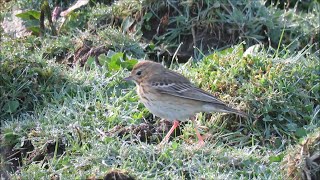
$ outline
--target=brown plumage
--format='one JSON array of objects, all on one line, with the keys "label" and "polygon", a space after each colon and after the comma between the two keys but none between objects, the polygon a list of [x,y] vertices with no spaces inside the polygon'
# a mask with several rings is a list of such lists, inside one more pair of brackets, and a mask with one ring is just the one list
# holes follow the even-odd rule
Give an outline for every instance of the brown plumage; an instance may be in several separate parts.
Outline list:
[{"label": "brown plumage", "polygon": [[[218,112],[233,113],[244,117],[248,116],[244,112],[228,107],[226,104],[209,93],[195,86],[186,78],[180,74],[165,68],[161,64],[150,61],[142,61],[135,65],[129,77],[125,78],[125,80],[133,80],[137,86],[137,92],[141,101],[151,113],[157,116],[174,122],[173,126],[164,139],[163,143],[167,141],[175,128],[179,125],[179,121],[186,121],[190,117],[199,112]],[[200,144],[203,145],[204,143],[196,127],[196,131]]]}]

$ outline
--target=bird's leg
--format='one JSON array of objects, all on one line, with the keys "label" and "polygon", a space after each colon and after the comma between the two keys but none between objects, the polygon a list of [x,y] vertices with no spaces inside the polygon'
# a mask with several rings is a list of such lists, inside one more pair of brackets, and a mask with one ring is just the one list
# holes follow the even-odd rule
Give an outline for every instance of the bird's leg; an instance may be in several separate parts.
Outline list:
[{"label": "bird's leg", "polygon": [[167,143],[170,137],[170,136],[173,132],[179,125],[179,121],[175,120],[173,123],[173,125],[169,131],[160,144],[162,144]]},{"label": "bird's leg", "polygon": [[204,140],[203,139],[198,130],[198,128],[195,121],[193,120],[192,119],[195,128],[196,134],[198,138],[199,143],[198,141],[199,146],[204,146],[205,144]]}]

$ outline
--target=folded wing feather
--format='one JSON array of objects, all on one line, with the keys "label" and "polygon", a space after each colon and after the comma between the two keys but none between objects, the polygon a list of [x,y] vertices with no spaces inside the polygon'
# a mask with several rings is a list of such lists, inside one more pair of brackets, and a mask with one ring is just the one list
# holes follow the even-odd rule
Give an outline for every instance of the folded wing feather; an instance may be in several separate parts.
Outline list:
[{"label": "folded wing feather", "polygon": [[[149,83],[154,87],[152,88],[156,89],[159,93],[168,94],[174,96],[181,97],[194,100],[199,101],[217,104],[223,105],[227,105],[225,103],[217,99],[217,98],[210,94],[199,88],[194,86],[190,81],[183,76],[174,72],[167,72],[168,74],[165,74],[156,78],[152,78],[153,80],[154,81]],[[170,73],[170,79],[165,77],[165,76],[169,74]]]}]

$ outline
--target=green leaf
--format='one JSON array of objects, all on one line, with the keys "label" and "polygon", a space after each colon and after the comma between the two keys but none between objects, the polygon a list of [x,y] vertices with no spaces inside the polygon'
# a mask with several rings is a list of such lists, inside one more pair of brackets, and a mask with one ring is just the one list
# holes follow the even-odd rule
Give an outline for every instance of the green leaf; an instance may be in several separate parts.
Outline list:
[{"label": "green leaf", "polygon": [[32,27],[27,27],[28,30],[32,31],[33,34],[38,35],[40,34],[40,27],[36,26],[30,26]]},{"label": "green leaf", "polygon": [[153,15],[150,11],[149,13],[145,14],[143,18],[145,21],[149,21]]},{"label": "green leaf", "polygon": [[16,17],[18,17],[24,20],[33,20],[35,19],[40,20],[40,14],[42,14],[38,11],[32,10],[28,11],[22,13],[16,14]]},{"label": "green leaf", "polygon": [[274,156],[270,156],[269,159],[270,162],[281,162],[283,160],[284,156],[284,155],[282,152],[281,154]]},{"label": "green leaf", "polygon": [[134,24],[135,20],[129,16],[130,17],[128,17],[124,19],[122,24],[121,25],[123,32],[124,32],[128,31],[130,27]]},{"label": "green leaf", "polygon": [[8,101],[3,107],[3,109],[5,112],[12,113],[16,112],[19,106],[19,102],[16,100],[11,100],[13,101]]},{"label": "green leaf", "polygon": [[[123,59],[124,55],[124,53],[120,52],[118,53],[117,53],[113,55],[112,54],[111,61],[119,62],[118,61],[120,62],[121,59]],[[120,66],[120,63],[119,64]]]},{"label": "green leaf", "polygon": [[132,69],[135,64],[137,64],[138,60],[134,59],[130,59],[132,60],[128,60],[122,63],[121,62],[122,67],[127,69],[130,70]]},{"label": "green leaf", "polygon": [[300,128],[299,128],[295,131],[295,135],[299,137],[299,138],[303,137],[307,135],[307,131],[302,127]]},{"label": "green leaf", "polygon": [[123,58],[123,56],[124,54],[120,52],[121,53],[116,53],[111,57],[109,63],[108,61],[108,66],[109,70],[119,70],[121,66],[121,61]]},{"label": "green leaf", "polygon": [[149,50],[154,50],[156,46],[154,45],[156,44],[151,43],[147,46],[151,49]]},{"label": "green leaf", "polygon": [[118,62],[116,61],[113,61],[109,62],[108,66],[109,70],[114,71],[116,71],[120,69],[120,66]]}]

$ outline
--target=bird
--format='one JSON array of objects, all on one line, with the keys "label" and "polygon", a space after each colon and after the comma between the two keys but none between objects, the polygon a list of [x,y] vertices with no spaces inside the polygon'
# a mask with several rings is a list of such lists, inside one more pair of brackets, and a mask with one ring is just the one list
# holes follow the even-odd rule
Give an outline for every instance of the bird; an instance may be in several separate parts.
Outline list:
[{"label": "bird", "polygon": [[[213,112],[233,113],[243,117],[247,117],[246,113],[230,107],[225,103],[206,91],[193,85],[187,78],[180,74],[164,67],[162,64],[148,60],[143,60],[135,64],[129,76],[123,79],[126,81],[132,81],[136,84],[137,88],[136,90],[140,100],[149,111],[154,115],[174,123],[160,144],[164,144],[168,142],[170,136],[179,125],[179,122],[184,122],[188,120],[197,113],[204,112],[208,113]],[[198,140],[198,144],[202,147],[205,143],[195,124],[195,130]]]}]

